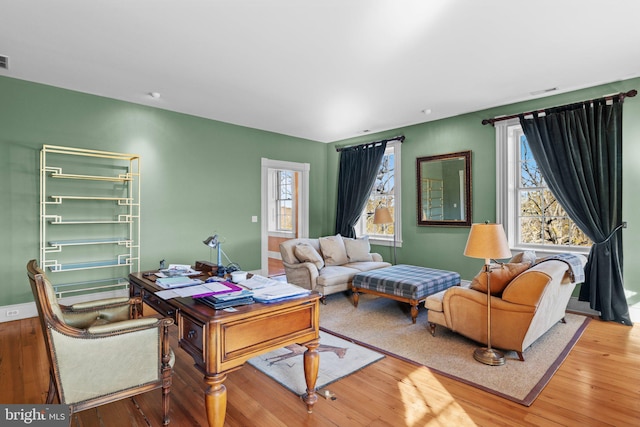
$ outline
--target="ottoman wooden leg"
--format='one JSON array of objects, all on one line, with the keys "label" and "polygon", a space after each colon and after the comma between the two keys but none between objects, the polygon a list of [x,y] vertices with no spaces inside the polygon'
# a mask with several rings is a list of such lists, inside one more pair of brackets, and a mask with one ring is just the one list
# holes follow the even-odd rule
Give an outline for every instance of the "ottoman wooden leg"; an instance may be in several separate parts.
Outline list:
[{"label": "ottoman wooden leg", "polygon": [[353,288],[352,291],[353,303],[354,307],[358,308],[359,297],[359,293],[357,289],[358,288]]},{"label": "ottoman wooden leg", "polygon": [[415,325],[418,314],[418,301],[416,300],[412,300],[410,301],[411,307],[411,313],[412,323]]}]

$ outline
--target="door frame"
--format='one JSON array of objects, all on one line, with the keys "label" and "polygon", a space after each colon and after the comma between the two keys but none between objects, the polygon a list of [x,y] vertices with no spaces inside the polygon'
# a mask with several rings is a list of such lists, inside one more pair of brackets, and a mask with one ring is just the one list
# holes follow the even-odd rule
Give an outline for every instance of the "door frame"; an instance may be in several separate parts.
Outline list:
[{"label": "door frame", "polygon": [[298,193],[298,204],[297,220],[298,228],[298,237],[303,238],[308,237],[309,229],[309,176],[310,164],[276,160],[266,158],[262,158],[261,161],[261,275],[268,276],[268,186],[268,173],[269,169],[278,169],[289,170],[300,173],[300,186]]}]

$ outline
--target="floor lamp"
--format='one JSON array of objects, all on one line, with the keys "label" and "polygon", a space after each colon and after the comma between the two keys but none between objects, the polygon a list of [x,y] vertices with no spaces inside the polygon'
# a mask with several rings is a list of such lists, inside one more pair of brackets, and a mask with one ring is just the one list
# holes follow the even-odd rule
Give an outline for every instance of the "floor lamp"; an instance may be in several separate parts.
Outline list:
[{"label": "floor lamp", "polygon": [[470,231],[464,253],[465,256],[485,259],[484,271],[487,276],[487,347],[483,348],[479,348],[474,351],[474,358],[478,361],[488,365],[497,366],[505,364],[504,356],[501,352],[491,348],[491,295],[490,280],[491,268],[490,264],[492,259],[499,259],[511,257],[511,253],[507,239],[503,228],[501,224],[491,224],[487,222],[483,224],[473,224]]},{"label": "floor lamp", "polygon": [[[375,211],[374,216],[373,223],[378,225],[387,224],[393,224],[394,222],[392,216],[388,207],[378,207]],[[395,265],[397,260],[396,255],[396,235],[395,231],[396,229],[394,225],[393,248],[393,264]]]}]

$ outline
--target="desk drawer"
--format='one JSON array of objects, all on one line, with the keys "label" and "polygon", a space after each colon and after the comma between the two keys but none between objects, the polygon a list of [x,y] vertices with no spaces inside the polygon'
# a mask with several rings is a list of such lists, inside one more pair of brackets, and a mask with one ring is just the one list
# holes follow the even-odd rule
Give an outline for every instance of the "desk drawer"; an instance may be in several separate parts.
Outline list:
[{"label": "desk drawer", "polygon": [[193,357],[197,363],[202,365],[204,356],[203,352],[204,336],[204,330],[203,325],[183,315],[178,315],[179,337],[179,345]]},{"label": "desk drawer", "polygon": [[175,308],[168,304],[162,299],[158,297],[152,293],[143,289],[141,293],[142,295],[143,302],[152,308],[163,316],[170,317],[176,320],[176,312]]}]

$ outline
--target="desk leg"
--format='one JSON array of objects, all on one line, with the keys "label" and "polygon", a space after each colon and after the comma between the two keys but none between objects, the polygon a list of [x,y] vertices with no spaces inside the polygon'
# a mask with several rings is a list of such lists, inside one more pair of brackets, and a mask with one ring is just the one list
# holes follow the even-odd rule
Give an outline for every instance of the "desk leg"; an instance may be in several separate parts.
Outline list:
[{"label": "desk leg", "polygon": [[222,384],[228,375],[224,374],[205,375],[205,382],[207,386],[205,393],[205,403],[208,422],[210,427],[223,427],[226,413],[227,395],[226,387]]},{"label": "desk leg", "polygon": [[311,413],[314,405],[318,399],[315,388],[319,367],[320,360],[318,351],[317,350],[319,343],[318,339],[306,344],[307,350],[305,351],[303,360],[305,377],[307,388],[307,393],[302,397],[307,406],[308,413]]}]

